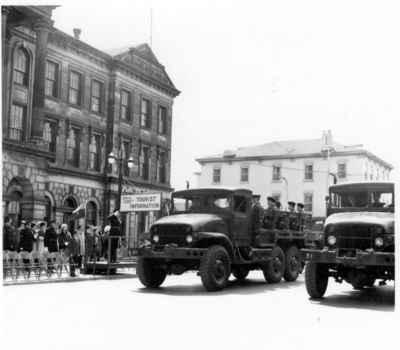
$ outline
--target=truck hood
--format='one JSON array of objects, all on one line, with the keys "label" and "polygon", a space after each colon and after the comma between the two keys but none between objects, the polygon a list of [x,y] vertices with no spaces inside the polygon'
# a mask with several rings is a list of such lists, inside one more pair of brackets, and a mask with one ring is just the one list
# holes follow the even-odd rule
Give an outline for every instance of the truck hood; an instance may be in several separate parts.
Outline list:
[{"label": "truck hood", "polygon": [[161,225],[165,224],[168,225],[179,224],[183,224],[190,225],[194,231],[198,230],[205,226],[209,225],[211,223],[219,222],[223,222],[223,220],[220,216],[213,214],[192,213],[194,214],[178,214],[174,215],[166,216],[156,221],[153,225]]},{"label": "truck hood", "polygon": [[394,221],[394,213],[388,212],[349,212],[345,213],[336,213],[329,216],[325,221],[325,226],[333,224],[364,224],[379,225],[383,226],[386,230],[393,229]]}]

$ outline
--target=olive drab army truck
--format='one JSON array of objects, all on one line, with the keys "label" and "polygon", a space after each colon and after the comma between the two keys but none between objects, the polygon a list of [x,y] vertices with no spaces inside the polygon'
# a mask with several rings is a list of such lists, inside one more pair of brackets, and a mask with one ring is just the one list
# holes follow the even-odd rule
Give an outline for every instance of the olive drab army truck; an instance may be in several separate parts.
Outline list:
[{"label": "olive drab army truck", "polygon": [[[292,221],[288,212],[277,212],[275,226],[265,229],[259,227],[255,230],[252,200],[252,191],[245,189],[208,188],[179,191],[172,194],[171,214],[156,221],[151,227],[146,240],[139,249],[138,256],[137,273],[142,285],[151,288],[159,287],[164,281],[167,275],[172,274],[178,275],[190,270],[197,271],[206,290],[211,291],[221,290],[226,286],[230,275],[241,281],[245,279],[251,270],[261,269],[268,283],[278,283],[283,278],[287,281],[295,281],[304,265],[301,259],[300,249],[305,246],[305,233],[311,222],[311,216],[306,214],[292,213]],[[299,220],[293,220],[293,215],[299,215]]]},{"label": "olive drab army truck", "polygon": [[307,261],[305,273],[306,287],[311,298],[320,298],[324,296],[330,276],[340,283],[344,280],[349,283],[356,289],[360,289],[373,286],[376,280],[380,280],[380,286],[389,280],[394,280],[394,273],[395,257],[394,248],[395,244],[394,231],[394,184],[386,182],[368,182],[363,183],[349,183],[331,186],[327,204],[327,216],[324,226],[323,238],[320,246],[303,249],[302,253]]}]

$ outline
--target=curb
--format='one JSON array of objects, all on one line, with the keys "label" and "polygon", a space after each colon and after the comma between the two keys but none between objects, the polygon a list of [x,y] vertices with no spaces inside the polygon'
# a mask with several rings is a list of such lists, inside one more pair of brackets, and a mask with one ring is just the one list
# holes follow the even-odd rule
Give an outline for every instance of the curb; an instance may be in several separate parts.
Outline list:
[{"label": "curb", "polygon": [[42,280],[33,280],[25,281],[25,280],[18,282],[3,282],[3,287],[13,286],[26,285],[42,284],[55,283],[64,283],[81,282],[86,281],[109,280],[124,279],[133,278],[137,278],[136,273],[118,273],[114,275],[93,275],[82,277],[81,276],[77,277],[68,277],[51,280],[52,279]]}]

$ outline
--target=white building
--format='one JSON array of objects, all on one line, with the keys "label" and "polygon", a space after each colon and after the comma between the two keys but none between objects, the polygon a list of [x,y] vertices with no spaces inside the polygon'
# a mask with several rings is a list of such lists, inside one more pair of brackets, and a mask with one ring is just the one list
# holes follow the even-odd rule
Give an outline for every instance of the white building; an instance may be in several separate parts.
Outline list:
[{"label": "white building", "polygon": [[251,147],[241,147],[234,151],[226,151],[222,154],[197,159],[201,166],[201,172],[198,178],[198,187],[223,186],[242,187],[251,189],[255,193],[260,194],[262,206],[266,206],[266,197],[270,195],[281,201],[283,207],[287,208],[287,201],[303,202],[307,211],[312,212],[314,217],[324,217],[326,213],[325,199],[328,187],[335,182],[356,181],[388,180],[393,166],[363,148],[362,145],[348,146],[333,142],[330,131],[320,139],[300,140],[273,142]]}]

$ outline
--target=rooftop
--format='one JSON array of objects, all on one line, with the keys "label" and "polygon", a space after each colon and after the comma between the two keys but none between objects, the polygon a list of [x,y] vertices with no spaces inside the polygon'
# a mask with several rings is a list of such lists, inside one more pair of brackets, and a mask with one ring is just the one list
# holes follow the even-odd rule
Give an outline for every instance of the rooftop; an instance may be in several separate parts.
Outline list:
[{"label": "rooftop", "polygon": [[355,145],[349,146],[341,144],[330,139],[328,143],[324,137],[316,139],[304,139],[296,140],[276,141],[252,146],[240,147],[235,150],[227,150],[222,153],[203,157],[196,159],[200,164],[211,162],[224,161],[262,159],[279,159],[294,158],[317,157],[323,157],[322,151],[330,148],[332,156],[338,155],[338,156],[358,154],[362,154],[374,160],[391,169],[393,166],[370,152],[363,148],[363,145]]}]

